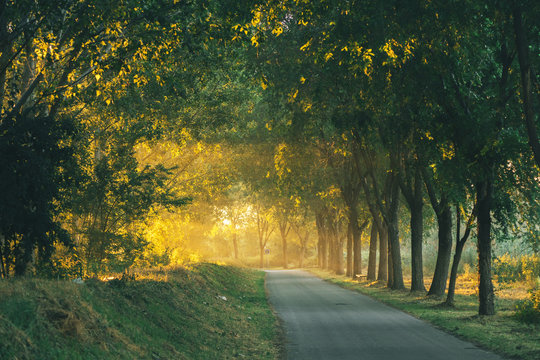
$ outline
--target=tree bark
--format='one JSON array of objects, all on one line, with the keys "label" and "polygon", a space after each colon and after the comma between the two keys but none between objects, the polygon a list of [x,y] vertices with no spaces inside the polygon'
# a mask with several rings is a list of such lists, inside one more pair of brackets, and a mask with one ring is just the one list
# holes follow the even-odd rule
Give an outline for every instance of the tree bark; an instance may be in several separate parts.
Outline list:
[{"label": "tree bark", "polygon": [[423,245],[423,206],[421,198],[420,201],[410,208],[411,216],[410,220],[411,238],[411,291],[425,291],[423,276]]},{"label": "tree bark", "polygon": [[438,228],[438,246],[437,259],[434,273],[432,283],[429,290],[428,295],[443,296],[445,292],[451,255],[452,239],[452,216],[450,206],[445,195],[441,195],[440,202],[437,198],[432,182],[425,172],[423,174],[424,182],[426,186],[431,204],[437,218]]},{"label": "tree bark", "polygon": [[362,245],[362,239],[361,235],[368,223],[366,219],[363,224],[359,226],[356,223],[356,227],[353,227],[353,246],[354,250],[353,261],[353,267],[352,278],[355,279],[356,275],[360,275],[362,272],[362,257],[361,253]]},{"label": "tree bark", "polygon": [[374,221],[372,221],[370,233],[370,244],[369,251],[368,264],[367,279],[372,281],[376,280],[376,266],[377,242],[378,232]]},{"label": "tree bark", "polygon": [[346,275],[347,277],[351,277],[353,273],[353,240],[352,229],[353,225],[350,218],[349,219],[349,223],[347,229],[347,245],[346,266]]},{"label": "tree bark", "polygon": [[318,252],[318,264],[319,268],[324,269],[328,268],[327,267],[326,244],[326,237],[324,224],[325,222],[324,216],[321,212],[317,212],[316,217],[316,223],[318,238],[318,244],[317,248]]},{"label": "tree bark", "polygon": [[456,247],[451,270],[448,290],[445,305],[450,306],[454,306],[455,289],[456,285],[458,269],[464,246],[470,235],[472,223],[474,219],[476,212],[476,205],[473,210],[467,222],[466,229],[464,234],[461,238],[461,228],[460,211],[458,206],[456,206]]},{"label": "tree bark", "polygon": [[338,233],[336,237],[336,250],[335,248],[336,264],[335,273],[338,275],[343,275],[344,273],[344,269],[343,248],[343,236]]},{"label": "tree bark", "polygon": [[438,229],[438,246],[437,259],[434,273],[432,283],[429,290],[428,295],[439,296],[444,296],[447,282],[451,256],[452,244],[452,219],[451,208],[447,201],[444,198],[441,202],[440,211],[437,215]]},{"label": "tree bark", "polygon": [[407,178],[413,178],[406,183],[402,176],[400,180],[400,185],[405,198],[409,206],[410,214],[411,248],[411,291],[425,291],[423,276],[423,204],[422,177],[418,165],[414,170],[414,177],[410,176]]},{"label": "tree bark", "polygon": [[260,269],[264,268],[264,251],[268,242],[269,237],[270,237],[274,230],[273,227],[271,230],[269,223],[267,219],[262,219],[259,212],[257,214],[257,226],[259,242],[260,258]]},{"label": "tree bark", "polygon": [[388,280],[388,234],[384,225],[385,224],[381,224],[381,226],[378,230],[379,234],[379,265],[377,279],[379,281],[383,281],[383,282]]},{"label": "tree bark", "polygon": [[491,219],[492,187],[491,180],[485,180],[477,183],[476,187],[478,212],[477,217],[478,240],[479,272],[480,277],[479,290],[479,315],[495,315],[494,292],[492,281],[491,266],[492,262],[491,245]]},{"label": "tree bark", "polygon": [[391,289],[394,285],[394,274],[393,267],[392,254],[391,247],[392,249],[392,244],[389,240],[389,236],[388,235],[389,231],[387,229],[386,234],[387,238],[388,254],[387,272],[388,274],[387,283],[387,287]]},{"label": "tree bark", "polygon": [[282,241],[282,253],[283,267],[284,269],[288,269],[287,247],[287,237],[290,230],[290,226],[287,220],[283,220],[278,222],[278,226],[279,228]]},{"label": "tree bark", "polygon": [[336,232],[334,227],[335,225],[333,221],[332,217],[329,213],[327,220],[327,225],[328,233],[327,237],[328,257],[328,270],[335,271],[336,267],[336,243],[337,241],[336,236]]},{"label": "tree bark", "polygon": [[0,239],[2,239],[2,241],[0,241],[0,277],[3,278],[7,278],[7,274],[6,269],[4,265],[4,256],[3,252],[4,240],[5,239],[3,235],[0,235]]},{"label": "tree bark", "polygon": [[392,174],[393,177],[390,188],[390,202],[387,215],[388,237],[388,242],[390,246],[392,271],[392,281],[391,288],[396,290],[405,288],[403,279],[400,249],[398,221],[399,199],[399,185],[397,177],[397,174]]},{"label": "tree bark", "polygon": [[518,59],[521,75],[521,86],[522,84],[521,94],[529,143],[533,152],[534,157],[538,166],[540,167],[540,144],[536,127],[533,106],[532,72],[529,54],[529,46],[526,31],[523,22],[522,11],[519,4],[515,4],[513,10],[513,15],[515,38],[516,47],[518,55]]}]

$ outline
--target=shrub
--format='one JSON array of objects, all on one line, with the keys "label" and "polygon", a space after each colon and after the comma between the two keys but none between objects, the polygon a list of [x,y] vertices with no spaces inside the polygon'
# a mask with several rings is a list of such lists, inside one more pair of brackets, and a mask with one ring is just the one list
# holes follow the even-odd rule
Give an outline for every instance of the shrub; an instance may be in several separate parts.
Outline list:
[{"label": "shrub", "polygon": [[529,283],[531,287],[537,287],[537,279],[540,278],[540,256],[534,255],[526,255],[521,257],[521,268],[524,279]]},{"label": "shrub", "polygon": [[493,264],[493,269],[494,275],[496,275],[499,282],[505,283],[512,282],[520,280],[522,274],[521,267],[521,263],[520,258],[510,256],[507,252],[505,254],[499,257],[494,259]]},{"label": "shrub", "polygon": [[507,253],[493,260],[493,272],[497,277],[499,282],[504,283],[519,281],[527,281],[530,285],[531,288],[535,288],[537,280],[540,276],[540,256],[536,255],[524,255],[520,257],[512,257]]},{"label": "shrub", "polygon": [[530,294],[530,298],[526,300],[519,303],[516,307],[516,313],[515,315],[518,320],[525,323],[540,324],[540,289],[538,289],[529,291]]}]

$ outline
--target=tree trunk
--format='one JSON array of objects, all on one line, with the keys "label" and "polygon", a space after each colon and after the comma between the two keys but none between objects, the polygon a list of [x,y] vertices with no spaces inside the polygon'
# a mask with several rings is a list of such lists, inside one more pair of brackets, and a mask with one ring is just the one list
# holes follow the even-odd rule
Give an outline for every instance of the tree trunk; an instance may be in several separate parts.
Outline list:
[{"label": "tree trunk", "polygon": [[338,231],[336,234],[336,250],[335,248],[336,264],[335,273],[338,275],[343,275],[344,273],[344,269],[343,248],[343,243],[344,238]]},{"label": "tree trunk", "polygon": [[379,264],[377,280],[380,281],[388,281],[388,234],[385,227],[383,223],[378,230],[379,234]]},{"label": "tree trunk", "polygon": [[328,251],[328,234],[325,229],[324,233],[325,233],[323,240],[322,247],[322,255],[321,264],[323,269],[328,269],[328,256],[329,258]]},{"label": "tree trunk", "polygon": [[464,246],[470,234],[471,230],[472,221],[474,218],[475,211],[474,209],[467,223],[465,234],[461,238],[461,227],[460,214],[459,207],[456,206],[456,247],[453,261],[451,271],[448,290],[447,297],[444,305],[450,306],[454,306],[455,287],[456,285],[458,268],[462,254]]},{"label": "tree trunk", "polygon": [[535,159],[538,166],[540,166],[540,144],[535,123],[535,117],[533,103],[532,74],[529,53],[529,46],[524,25],[523,24],[522,11],[519,4],[515,4],[513,11],[514,29],[516,46],[521,75],[521,82],[522,88],[520,92],[522,98],[527,132],[530,145]]},{"label": "tree trunk", "polygon": [[446,200],[441,200],[441,212],[437,215],[438,229],[438,250],[435,271],[433,277],[432,283],[429,290],[428,295],[439,296],[444,296],[447,282],[451,256],[452,244],[452,215],[450,206]]},{"label": "tree trunk", "polygon": [[0,235],[0,239],[2,239],[2,241],[0,241],[0,277],[3,278],[7,278],[7,275],[6,268],[4,265],[4,256],[3,252],[4,240],[5,239],[3,235]]},{"label": "tree trunk", "polygon": [[327,237],[328,257],[328,270],[335,271],[336,267],[336,246],[337,240],[336,235],[336,231],[334,227],[335,225],[333,221],[332,216],[329,215],[327,219],[328,233]]},{"label": "tree trunk", "polygon": [[409,192],[411,199],[409,205],[411,217],[410,219],[411,239],[411,291],[426,291],[423,278],[423,195],[423,190],[422,192],[423,182],[420,170],[416,167],[414,179],[413,191]]},{"label": "tree trunk", "polygon": [[325,221],[323,213],[317,213],[316,218],[316,222],[318,237],[318,264],[321,269],[327,269],[327,250],[326,252],[327,246],[327,236],[325,226]]},{"label": "tree trunk", "polygon": [[492,281],[491,266],[492,262],[491,245],[491,216],[490,216],[492,197],[492,185],[490,180],[486,180],[477,183],[476,187],[478,211],[477,218],[478,240],[479,270],[480,279],[479,288],[479,315],[495,315],[494,296],[494,291]]},{"label": "tree trunk", "polygon": [[287,250],[287,239],[286,237],[282,237],[282,244],[283,262],[283,267],[284,269],[288,269],[288,265]]},{"label": "tree trunk", "polygon": [[368,264],[367,279],[372,281],[376,280],[376,264],[377,242],[378,232],[374,221],[372,221],[370,233],[370,242],[369,253]]},{"label": "tree trunk", "polygon": [[390,197],[389,211],[387,215],[388,235],[388,241],[391,253],[392,279],[391,289],[397,290],[405,288],[403,279],[400,248],[398,222],[399,198],[399,184],[395,174],[393,175],[394,179],[392,181]]},{"label": "tree trunk", "polygon": [[287,246],[287,239],[290,229],[290,225],[288,221],[289,220],[283,220],[283,219],[277,223],[279,228],[282,241],[282,253],[283,267],[284,269],[288,269]]},{"label": "tree trunk", "polygon": [[305,251],[306,250],[304,245],[302,245],[300,251],[299,267],[302,268],[303,268],[304,263]]},{"label": "tree trunk", "polygon": [[421,201],[410,207],[411,219],[410,217],[411,240],[411,291],[425,291],[423,276],[423,256],[422,252],[423,234],[423,214],[422,207],[423,209],[422,199],[419,200]]},{"label": "tree trunk", "polygon": [[234,232],[232,237],[234,250],[234,258],[237,259],[238,259],[239,256],[238,251],[237,234],[238,233]]},{"label": "tree trunk", "polygon": [[353,258],[353,267],[352,278],[355,279],[356,275],[360,275],[362,272],[362,253],[361,255],[362,242],[361,233],[366,225],[366,223],[362,224],[362,228],[359,228],[357,222],[356,225],[352,230],[353,244],[354,253]]},{"label": "tree trunk", "polygon": [[349,218],[349,222],[347,230],[347,245],[346,266],[346,275],[347,277],[351,277],[353,273],[353,242],[352,229],[353,225],[350,218]]},{"label": "tree trunk", "polygon": [[455,287],[456,285],[458,268],[462,254],[463,249],[466,242],[457,242],[451,270],[448,290],[447,297],[445,303],[448,305],[453,306],[454,304]]},{"label": "tree trunk", "polygon": [[392,254],[391,247],[392,249],[392,244],[389,240],[389,232],[387,229],[387,238],[388,254],[387,273],[388,271],[387,287],[391,289],[394,285],[394,274],[393,267]]}]

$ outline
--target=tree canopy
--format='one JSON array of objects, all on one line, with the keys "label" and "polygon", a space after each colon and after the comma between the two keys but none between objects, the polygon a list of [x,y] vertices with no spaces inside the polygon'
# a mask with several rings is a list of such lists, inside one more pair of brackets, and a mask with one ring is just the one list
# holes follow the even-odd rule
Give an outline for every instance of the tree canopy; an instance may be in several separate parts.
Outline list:
[{"label": "tree canopy", "polygon": [[164,265],[192,258],[186,247],[199,248],[202,256],[213,257],[228,251],[236,258],[255,256],[260,267],[271,243],[282,252],[280,260],[285,269],[294,257],[302,265],[308,256],[317,256],[317,264],[354,277],[362,272],[364,230],[371,228],[368,276],[375,277],[375,253],[379,252],[378,279],[393,289],[404,289],[402,254],[409,252],[413,291],[424,291],[423,246],[428,229],[437,230],[436,264],[429,294],[445,295],[454,237],[459,239],[463,218],[467,235],[456,246],[455,267],[459,264],[462,248],[471,231],[478,248],[480,314],[495,313],[491,268],[494,244],[515,239],[537,254],[540,245],[540,149],[538,132],[540,103],[539,78],[540,57],[539,4],[533,1],[335,1],[271,0],[215,1],[199,0],[89,1],[1,0],[0,5],[0,261],[2,277],[29,274],[85,277],[109,271],[126,271],[137,266]]}]

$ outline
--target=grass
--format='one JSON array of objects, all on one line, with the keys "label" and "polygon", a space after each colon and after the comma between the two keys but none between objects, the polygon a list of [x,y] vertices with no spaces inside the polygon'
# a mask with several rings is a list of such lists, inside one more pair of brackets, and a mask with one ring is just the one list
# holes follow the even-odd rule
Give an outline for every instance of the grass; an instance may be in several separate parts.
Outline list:
[{"label": "grass", "polygon": [[382,284],[365,280],[354,281],[344,276],[335,275],[319,269],[308,269],[313,273],[327,281],[334,283],[345,288],[360,292],[406,312],[416,317],[431,323],[437,327],[484,348],[509,358],[527,360],[535,360],[540,359],[540,326],[521,323],[514,317],[516,300],[508,296],[509,291],[505,292],[506,296],[502,298],[498,298],[496,306],[497,312],[495,316],[478,316],[478,299],[476,293],[468,291],[464,288],[455,296],[456,306],[451,308],[441,306],[442,299],[427,297],[423,294],[414,294],[407,290],[401,291],[390,290]]},{"label": "grass", "polygon": [[13,279],[0,281],[0,352],[2,359],[177,359],[275,359],[279,357],[279,327],[266,299],[264,287],[264,272],[212,264],[200,264],[189,270],[181,268],[164,271],[152,271],[137,274],[136,279],[103,281],[90,279],[79,285],[73,282],[36,279]]}]

